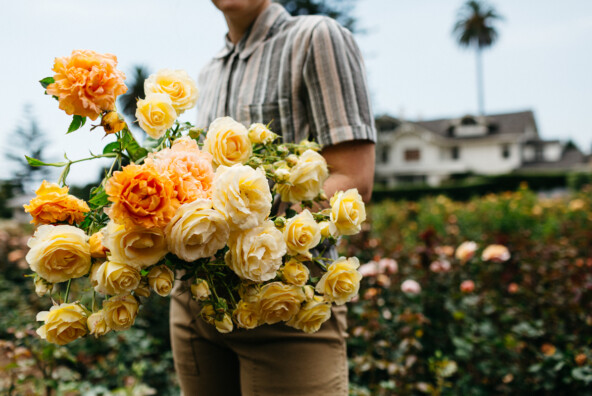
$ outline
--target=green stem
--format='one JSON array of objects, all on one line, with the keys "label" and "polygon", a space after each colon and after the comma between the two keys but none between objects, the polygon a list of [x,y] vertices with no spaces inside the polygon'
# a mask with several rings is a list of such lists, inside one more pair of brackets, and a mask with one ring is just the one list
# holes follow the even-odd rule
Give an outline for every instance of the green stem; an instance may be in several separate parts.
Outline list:
[{"label": "green stem", "polygon": [[91,308],[92,311],[95,312],[96,295],[96,291],[93,289],[92,299]]},{"label": "green stem", "polygon": [[68,281],[66,290],[64,298],[64,303],[67,303],[68,301],[72,279],[69,279]]}]

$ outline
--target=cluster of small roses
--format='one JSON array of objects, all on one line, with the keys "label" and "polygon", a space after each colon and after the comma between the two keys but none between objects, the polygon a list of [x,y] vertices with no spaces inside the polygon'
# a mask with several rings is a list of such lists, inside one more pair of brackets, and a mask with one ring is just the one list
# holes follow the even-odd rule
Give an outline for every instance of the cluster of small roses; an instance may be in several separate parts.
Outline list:
[{"label": "cluster of small roses", "polygon": [[[307,332],[316,331],[330,316],[330,304],[344,304],[357,294],[361,277],[356,257],[332,260],[310,253],[323,242],[334,243],[339,236],[358,233],[366,216],[364,205],[356,189],[336,193],[331,199],[329,208],[312,213],[313,203],[327,200],[321,189],[329,174],[325,160],[318,152],[321,147],[306,140],[298,144],[274,144],[278,136],[262,124],[253,124],[249,129],[227,116],[214,120],[207,129],[201,149],[202,132],[191,127],[184,137],[176,119],[181,112],[195,104],[198,89],[185,72],[164,70],[148,78],[145,85],[146,99],[138,101],[137,115],[141,126],[156,142],[155,148],[145,148],[146,154],[124,167],[107,175],[97,190],[104,195],[104,202],[91,206],[68,194],[68,188],[44,181],[36,196],[25,209],[39,226],[29,243],[28,263],[35,274],[36,291],[40,295],[53,292],[55,283],[69,282],[62,303],[37,316],[46,323],[36,332],[52,343],[63,345],[89,333],[98,337],[112,330],[125,330],[134,323],[142,297],[148,297],[152,290],[163,297],[170,294],[174,284],[174,269],[185,269],[185,279],[194,278],[191,289],[195,298],[203,302],[202,317],[222,332],[230,332],[235,325],[248,329],[281,321]],[[64,99],[75,97],[86,109],[91,101],[102,115],[106,132],[116,132],[119,146],[114,166],[120,162],[128,127],[116,128],[105,119],[116,112],[83,90],[66,94],[68,85],[56,75],[61,87],[60,108]],[[88,309],[79,302],[67,303],[71,280],[87,276],[93,288],[92,306]],[[287,209],[285,217],[272,214],[273,191],[284,202],[307,208],[298,213]],[[309,263],[316,263],[326,272],[319,278],[310,276]],[[92,69],[77,73],[94,73],[104,63],[87,62]],[[103,295],[102,308],[97,310],[95,293]],[[75,106],[67,108],[75,115],[81,115]],[[93,55],[89,51],[71,57]],[[62,57],[61,64],[72,64]]]}]

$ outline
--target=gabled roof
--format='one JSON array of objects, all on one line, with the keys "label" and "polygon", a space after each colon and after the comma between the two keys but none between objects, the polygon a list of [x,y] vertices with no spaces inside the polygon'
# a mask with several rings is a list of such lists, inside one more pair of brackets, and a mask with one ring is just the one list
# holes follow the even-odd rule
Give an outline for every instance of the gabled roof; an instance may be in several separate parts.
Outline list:
[{"label": "gabled roof", "polygon": [[[534,131],[538,134],[533,112],[529,111],[488,115],[484,117],[485,125],[489,128],[489,132],[486,136],[506,134],[522,134],[530,127],[534,128]],[[449,132],[451,128],[460,124],[461,118],[447,118],[425,121],[417,121],[416,124],[443,137],[452,137]],[[482,117],[473,117],[479,124]]]}]

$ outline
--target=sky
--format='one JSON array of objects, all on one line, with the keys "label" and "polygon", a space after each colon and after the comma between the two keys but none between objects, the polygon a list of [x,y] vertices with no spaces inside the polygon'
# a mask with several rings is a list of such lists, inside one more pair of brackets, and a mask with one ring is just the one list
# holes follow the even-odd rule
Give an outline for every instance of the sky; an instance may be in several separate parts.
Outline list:
[{"label": "sky", "polygon": [[[117,55],[120,69],[130,76],[134,65],[143,64],[153,72],[162,68],[183,69],[196,78],[200,69],[222,46],[227,29],[221,13],[207,0],[101,0],[0,0],[2,11],[0,15],[0,142],[3,152],[23,149],[13,147],[11,136],[19,125],[25,125],[24,105],[31,105],[33,117],[47,136],[46,159],[59,162],[65,152],[72,159],[83,158],[90,151],[98,153],[109,140],[96,130],[91,133],[89,124],[75,133],[65,135],[71,118],[57,108],[57,102],[45,95],[37,80],[52,75],[53,58],[67,56],[75,49],[88,49]],[[543,139],[573,140],[587,153],[592,146],[592,122],[588,118],[592,111],[592,2],[584,0],[499,0],[490,2],[505,19],[497,25],[500,40],[483,55],[486,114],[533,110],[540,134]],[[353,14],[363,32],[355,36],[365,59],[371,96],[375,114],[386,113],[412,121],[475,114],[477,110],[475,51],[459,48],[451,32],[457,12],[464,0],[357,0]],[[74,165],[68,183],[81,185],[97,180],[101,162]],[[195,110],[184,113],[181,121],[195,121]],[[5,175],[0,177],[5,179],[14,168],[5,161]]]}]

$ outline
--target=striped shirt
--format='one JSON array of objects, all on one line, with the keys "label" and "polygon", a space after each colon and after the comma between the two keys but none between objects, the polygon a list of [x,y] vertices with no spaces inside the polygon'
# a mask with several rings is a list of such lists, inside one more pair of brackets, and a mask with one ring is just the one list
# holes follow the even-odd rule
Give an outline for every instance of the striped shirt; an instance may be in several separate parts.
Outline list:
[{"label": "striped shirt", "polygon": [[376,141],[376,132],[370,104],[363,62],[359,50],[350,32],[330,18],[319,16],[292,17],[281,5],[273,3],[263,12],[236,45],[226,39],[226,45],[201,72],[199,79],[200,94],[197,125],[207,127],[216,117],[229,116],[246,125],[256,122],[271,123],[270,130],[282,135],[285,142],[298,142],[304,139],[312,139],[323,145],[331,145],[350,140],[367,140]]}]

